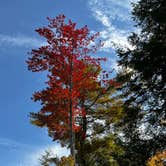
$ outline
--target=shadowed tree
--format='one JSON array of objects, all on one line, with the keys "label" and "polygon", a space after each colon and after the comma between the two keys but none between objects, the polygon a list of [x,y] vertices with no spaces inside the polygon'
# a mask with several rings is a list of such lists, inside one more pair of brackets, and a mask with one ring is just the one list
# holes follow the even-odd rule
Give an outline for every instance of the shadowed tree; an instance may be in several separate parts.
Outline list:
[{"label": "shadowed tree", "polygon": [[[118,48],[117,52],[120,59],[118,64],[122,66],[122,70],[117,79],[123,83],[122,92],[125,99],[125,111],[127,115],[122,126],[125,126],[124,129],[129,142],[127,144],[126,148],[128,151],[128,156],[129,160],[133,161],[133,165],[145,165],[146,160],[153,154],[155,154],[157,150],[163,150],[166,146],[165,141],[166,104],[166,53],[166,0],[139,0],[137,4],[133,4],[133,10],[132,15],[137,27],[140,29],[140,32],[134,33],[129,37],[129,41],[133,49],[125,48]],[[142,125],[144,129],[140,129]],[[137,161],[134,159],[137,158]]]}]

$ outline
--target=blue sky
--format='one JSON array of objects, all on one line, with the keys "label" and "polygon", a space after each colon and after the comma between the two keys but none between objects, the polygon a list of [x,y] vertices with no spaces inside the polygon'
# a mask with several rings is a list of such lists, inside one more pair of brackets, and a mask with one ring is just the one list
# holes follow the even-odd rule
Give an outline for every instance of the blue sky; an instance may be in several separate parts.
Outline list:
[{"label": "blue sky", "polygon": [[0,165],[7,166],[38,166],[38,159],[41,153],[48,148],[53,149],[57,154],[62,155],[67,153],[65,149],[60,149],[60,146],[56,143],[52,142],[51,138],[48,137],[46,129],[41,129],[31,125],[28,116],[29,112],[40,110],[40,105],[30,100],[31,96],[34,91],[41,89],[44,85],[45,75],[40,73],[32,73],[28,70],[25,62],[28,56],[27,52],[36,47],[42,45],[43,41],[33,30],[47,24],[46,16],[53,17],[63,13],[69,18],[76,22],[80,28],[80,26],[88,25],[91,31],[100,32],[102,40],[106,42],[100,54],[107,56],[109,60],[106,65],[110,69],[113,67],[117,69],[116,62],[117,57],[114,52],[112,42],[120,44],[124,46],[130,46],[127,42],[126,37],[130,32],[135,30],[132,23],[130,13],[131,9],[130,0],[48,0],[11,0],[13,1],[5,0],[0,0],[0,18],[1,22],[0,31],[0,74],[1,78],[0,85]]}]

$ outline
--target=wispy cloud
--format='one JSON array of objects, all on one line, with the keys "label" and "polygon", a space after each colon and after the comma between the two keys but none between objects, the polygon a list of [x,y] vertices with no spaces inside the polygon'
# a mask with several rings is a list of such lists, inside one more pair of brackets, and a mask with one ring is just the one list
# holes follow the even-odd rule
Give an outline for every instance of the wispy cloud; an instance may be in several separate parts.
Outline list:
[{"label": "wispy cloud", "polygon": [[41,148],[41,147],[37,149],[26,155],[23,162],[21,162],[20,166],[39,166],[39,160],[44,153],[45,155],[45,150],[49,150],[52,154],[53,156],[57,156],[62,157],[60,156],[65,156],[69,155],[69,151],[65,148],[63,148],[58,144],[54,144],[56,145],[51,145],[45,146]]},{"label": "wispy cloud", "polygon": [[28,146],[24,144],[11,139],[0,137],[0,148],[2,148],[2,147],[10,149],[10,150],[17,149],[24,147],[24,148]]},{"label": "wispy cloud", "polygon": [[[53,143],[49,145],[40,145],[42,146],[36,145],[32,145],[19,142],[11,139],[0,137],[0,150],[3,151],[4,151],[5,156],[5,160],[12,158],[10,157],[14,158],[14,156],[16,156],[16,160],[14,161],[8,160],[8,164],[7,162],[6,165],[19,166],[39,166],[39,158],[44,154],[45,150],[49,150],[52,152],[53,156],[57,156],[62,157],[60,156],[65,156],[69,155],[69,150],[65,148],[63,148],[57,143]],[[1,165],[3,162],[3,160],[1,160],[0,163]]]},{"label": "wispy cloud", "polygon": [[105,15],[111,19],[115,19],[123,21],[130,20],[129,12],[130,12],[131,7],[130,3],[132,3],[128,0],[101,0],[103,1],[99,0],[90,0],[89,3],[89,5],[92,11],[94,12],[93,15],[96,16],[95,14],[97,14],[99,10],[103,13],[105,13]]},{"label": "wispy cloud", "polygon": [[5,46],[14,47],[12,46],[23,47],[37,47],[43,45],[44,43],[43,41],[35,38],[23,35],[11,35],[13,36],[8,35],[0,34],[0,47]]},{"label": "wispy cloud", "polygon": [[[105,51],[110,51],[110,49],[114,47],[114,44],[123,45],[121,46],[128,47],[132,48],[131,47],[127,40],[127,37],[131,31],[132,30],[133,30],[130,24],[129,24],[131,21],[131,14],[130,16],[131,8],[131,0],[90,0],[89,3],[89,7],[92,12],[93,17],[100,22],[103,26],[103,27],[100,32],[100,35],[103,41],[105,41],[105,43],[103,49]],[[132,2],[136,2],[136,0],[132,0]],[[119,25],[123,25],[123,27],[121,26]]]}]

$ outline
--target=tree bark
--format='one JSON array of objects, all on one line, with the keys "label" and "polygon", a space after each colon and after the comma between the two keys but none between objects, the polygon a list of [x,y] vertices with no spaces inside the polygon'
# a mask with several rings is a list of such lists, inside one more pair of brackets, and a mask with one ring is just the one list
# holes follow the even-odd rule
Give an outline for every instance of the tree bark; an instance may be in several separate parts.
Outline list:
[{"label": "tree bark", "polygon": [[70,132],[69,130],[70,134],[70,153],[74,160],[75,165],[76,164],[75,159],[75,135],[73,129],[73,115],[74,117],[73,112],[73,107],[72,94],[73,84],[72,79],[73,69],[73,65],[72,56],[69,61],[70,65],[70,80],[69,85],[70,83],[69,88],[69,114],[70,112],[69,116],[70,126]]}]

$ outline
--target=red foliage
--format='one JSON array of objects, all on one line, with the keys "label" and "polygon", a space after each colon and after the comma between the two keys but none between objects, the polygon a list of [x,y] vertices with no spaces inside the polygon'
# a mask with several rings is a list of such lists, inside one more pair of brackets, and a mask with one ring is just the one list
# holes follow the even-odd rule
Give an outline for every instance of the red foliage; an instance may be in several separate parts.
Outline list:
[{"label": "red foliage", "polygon": [[[30,70],[33,72],[46,71],[49,73],[48,76],[47,88],[34,94],[33,99],[35,101],[40,101],[43,106],[40,111],[40,115],[44,115],[42,120],[44,121],[49,130],[54,131],[54,139],[60,139],[67,136],[70,130],[69,128],[70,104],[72,101],[73,131],[78,132],[81,128],[80,126],[76,126],[74,122],[74,117],[78,115],[83,117],[86,116],[86,112],[84,108],[81,108],[79,102],[82,98],[86,98],[87,91],[94,91],[99,86],[98,76],[100,69],[100,61],[107,59],[103,58],[92,58],[89,54],[95,52],[102,44],[99,40],[98,44],[92,45],[95,40],[99,34],[89,35],[90,34],[89,30],[86,26],[82,28],[77,29],[76,24],[71,21],[65,22],[65,15],[60,15],[54,19],[48,18],[49,23],[48,27],[38,28],[40,29],[35,30],[48,41],[48,45],[41,47],[38,49],[33,49],[29,58],[27,62],[29,71]],[[88,70],[90,66],[94,66],[95,71]]]}]

